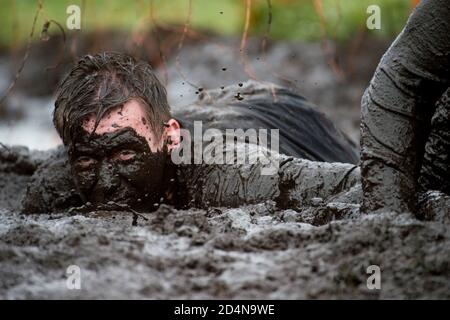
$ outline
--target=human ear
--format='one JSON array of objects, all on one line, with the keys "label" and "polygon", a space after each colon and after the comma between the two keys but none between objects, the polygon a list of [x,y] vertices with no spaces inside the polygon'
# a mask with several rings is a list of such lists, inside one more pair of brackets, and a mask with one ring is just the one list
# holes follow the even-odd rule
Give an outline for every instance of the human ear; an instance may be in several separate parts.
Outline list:
[{"label": "human ear", "polygon": [[171,119],[165,123],[165,128],[164,130],[167,141],[167,147],[169,152],[171,151],[179,145],[181,141],[181,138],[180,125],[178,121],[174,119]]}]

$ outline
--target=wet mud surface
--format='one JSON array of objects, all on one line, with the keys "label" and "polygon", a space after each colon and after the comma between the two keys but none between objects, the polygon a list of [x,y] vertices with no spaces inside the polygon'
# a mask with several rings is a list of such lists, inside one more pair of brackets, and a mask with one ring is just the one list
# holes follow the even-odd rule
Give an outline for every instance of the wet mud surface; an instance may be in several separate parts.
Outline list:
[{"label": "wet mud surface", "polygon": [[[1,172],[3,182],[0,215],[0,298],[92,299],[105,298],[166,298],[170,299],[199,298],[262,298],[287,299],[310,298],[450,298],[450,228],[449,197],[437,192],[429,192],[422,197],[423,213],[420,220],[408,213],[400,214],[385,212],[369,215],[359,214],[361,188],[359,184],[329,199],[312,198],[310,204],[290,209],[279,209],[273,201],[233,208],[222,208],[178,210],[163,204],[154,213],[143,213],[137,217],[131,213],[122,211],[64,212],[54,214],[24,215],[19,212],[18,201],[29,179],[29,175],[9,169]],[[81,290],[68,290],[66,286],[66,270],[71,264],[81,267]],[[366,285],[368,275],[366,271],[369,265],[378,265],[381,269],[381,290],[369,290]],[[28,165],[35,161],[34,156],[22,161]],[[11,159],[8,168],[16,167]]]},{"label": "wet mud surface", "polygon": [[[406,215],[388,214],[370,215],[347,220],[333,221],[319,227],[300,221],[304,219],[302,212],[290,210],[272,210],[269,203],[235,209],[188,210],[177,211],[165,206],[160,207],[156,213],[142,215],[149,220],[139,219],[137,226],[132,226],[132,219],[129,213],[113,212],[71,216],[67,214],[25,216],[1,209],[0,254],[1,274],[0,297],[5,298],[94,298],[164,298],[168,299],[201,298],[263,298],[286,299],[313,298],[450,298],[450,234],[448,226],[437,222],[421,222]],[[65,269],[70,265],[77,265],[81,268],[82,290],[67,290]],[[368,290],[366,268],[374,263],[382,269],[382,290]]]},{"label": "wet mud surface", "polygon": [[[286,194],[276,199],[282,206],[270,201],[235,208],[213,207],[202,209],[178,210],[163,204],[155,212],[138,215],[122,211],[102,211],[97,209],[73,210],[62,209],[69,203],[79,204],[76,194],[68,187],[69,181],[54,172],[33,183],[40,186],[34,195],[40,199],[43,193],[59,213],[25,215],[20,212],[21,201],[33,174],[40,164],[45,169],[46,152],[30,154],[25,148],[12,156],[0,151],[0,298],[89,299],[109,298],[140,299],[183,299],[187,298],[230,299],[368,298],[373,299],[405,298],[450,299],[450,197],[437,191],[430,191],[420,195],[417,215],[384,211],[373,214],[361,214],[362,191],[359,183],[346,186],[345,190],[327,199],[309,195],[308,203],[294,203],[295,194]],[[345,49],[342,55],[354,63],[345,70],[354,69],[345,81],[339,80],[328,65],[319,44],[278,43],[269,47],[265,60],[255,49],[259,43],[249,41],[250,60],[260,80],[294,87],[328,114],[336,124],[356,142],[359,138],[360,98],[388,42],[363,41],[358,52],[351,54]],[[226,40],[225,45],[192,43],[185,47],[180,57],[182,71],[198,86],[204,88],[234,85],[239,93],[241,83],[249,78],[235,62],[239,59],[238,40]],[[175,56],[170,56],[167,70],[158,67],[162,80],[167,72],[170,98],[174,111],[198,98],[198,88],[190,87],[175,68]],[[81,267],[81,290],[68,290],[66,270],[71,264]],[[369,290],[366,285],[369,265],[378,265],[381,269],[381,290]],[[19,119],[21,110],[29,110],[30,102],[17,95],[7,101]],[[48,120],[34,132],[51,129],[50,115],[39,111],[39,115],[26,118]],[[47,96],[58,79],[47,79],[36,94]],[[53,62],[31,63],[30,79],[34,79],[33,69],[40,77],[42,69]],[[12,140],[22,128],[19,121],[14,123],[15,131],[5,131]],[[30,87],[25,74],[18,86],[19,92]],[[48,98],[45,103],[39,100],[33,106],[52,105]],[[54,146],[60,142],[49,138],[46,147]],[[41,147],[44,142],[40,135],[34,145]],[[29,206],[41,204],[30,197]],[[56,181],[62,188],[47,188]],[[332,175],[335,168],[331,163],[328,174]],[[267,65],[276,65],[278,70],[270,70]],[[53,199],[61,199],[60,209]],[[27,121],[23,127],[30,128],[32,123]],[[52,128],[49,136],[56,135]],[[436,143],[429,148],[440,147]],[[66,163],[58,163],[62,169]],[[107,49],[115,48],[108,44]]]}]

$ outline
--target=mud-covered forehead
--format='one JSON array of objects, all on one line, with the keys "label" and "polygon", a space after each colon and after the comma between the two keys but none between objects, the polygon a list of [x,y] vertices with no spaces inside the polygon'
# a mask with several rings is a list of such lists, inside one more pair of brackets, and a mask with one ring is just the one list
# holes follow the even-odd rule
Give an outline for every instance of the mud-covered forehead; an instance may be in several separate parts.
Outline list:
[{"label": "mud-covered forehead", "polygon": [[[96,114],[89,114],[83,119],[77,133],[69,144],[72,145],[76,143],[80,144],[80,142],[94,144],[92,140],[97,141],[102,141],[106,139],[111,140],[115,135],[110,133],[121,132],[125,128],[132,128],[135,134],[143,138],[148,145],[151,151],[156,152],[161,146],[161,138],[157,139],[157,134],[150,125],[144,106],[137,100],[132,100],[111,110],[98,121]],[[99,140],[98,137],[107,134],[107,136]],[[117,137],[121,137],[123,135],[118,133]],[[162,136],[161,131],[158,136]],[[119,141],[120,140],[114,139],[114,141]]]},{"label": "mud-covered forehead", "polygon": [[163,122],[170,119],[170,108],[167,101],[166,91],[163,85],[159,82],[150,65],[144,62],[140,62],[125,54],[107,52],[92,56],[88,55],[80,59],[64,79],[58,89],[53,116],[53,121],[58,132],[65,144],[69,144],[77,134],[78,129],[82,124],[82,119],[91,114],[95,114],[97,123],[112,109],[124,104],[133,99],[138,99],[143,102],[148,118],[150,126],[156,130],[163,127]]},{"label": "mud-covered forehead", "polygon": [[138,152],[151,152],[151,151],[145,138],[139,135],[134,128],[129,127],[125,127],[112,132],[100,134],[92,133],[94,134],[86,133],[78,136],[75,140],[69,147],[69,154],[74,155],[82,153],[95,155],[98,156],[104,156],[116,150],[125,148],[132,149]]}]

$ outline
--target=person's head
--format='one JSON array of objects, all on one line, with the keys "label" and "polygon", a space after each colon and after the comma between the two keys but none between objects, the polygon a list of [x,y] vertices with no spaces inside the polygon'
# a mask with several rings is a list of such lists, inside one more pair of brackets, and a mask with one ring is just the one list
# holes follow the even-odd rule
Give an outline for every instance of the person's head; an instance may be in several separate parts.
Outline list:
[{"label": "person's head", "polygon": [[164,185],[168,178],[167,167],[171,150],[180,143],[180,130],[179,123],[171,117],[165,89],[155,75],[149,64],[136,61],[133,57],[120,53],[107,52],[95,55],[88,55],[79,60],[62,82],[58,90],[53,117],[54,124],[64,143],[68,148],[70,162],[75,184],[84,200],[94,203],[105,203],[111,201],[128,204],[138,208],[145,208],[157,201],[163,196]]}]

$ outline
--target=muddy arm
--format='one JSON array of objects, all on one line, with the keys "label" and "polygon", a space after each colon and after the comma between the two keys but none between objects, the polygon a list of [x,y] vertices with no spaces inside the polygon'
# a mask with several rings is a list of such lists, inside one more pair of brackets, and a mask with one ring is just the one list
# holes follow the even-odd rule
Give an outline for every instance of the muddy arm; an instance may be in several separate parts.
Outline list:
[{"label": "muddy arm", "polygon": [[358,166],[351,164],[337,163],[315,162],[298,159],[293,159],[292,161],[288,161],[280,167],[279,176],[278,190],[279,194],[276,199],[279,207],[287,209],[289,208],[293,209],[313,205],[313,199],[326,201],[344,191],[348,191],[352,187],[360,182],[360,170]]},{"label": "muddy arm", "polygon": [[32,176],[22,201],[22,213],[47,213],[63,211],[71,207],[81,206],[81,202],[72,180],[66,151],[62,147],[51,151],[50,157],[42,163],[39,166]]},{"label": "muddy arm", "polygon": [[44,160],[50,156],[48,152],[40,151],[30,151],[27,147],[19,146],[7,146],[1,143],[0,144],[0,172],[9,172],[21,175],[29,176],[33,174],[36,170],[44,161]]},{"label": "muddy arm", "polygon": [[363,191],[363,210],[368,211],[386,208],[396,211],[414,211],[417,182],[430,122],[434,109],[435,102],[449,85],[450,67],[450,0],[428,0],[422,2],[411,16],[405,28],[380,61],[372,80],[362,99],[361,144],[361,168]]},{"label": "muddy arm", "polygon": [[[359,167],[351,164],[318,162],[278,155],[271,157],[272,164],[269,166],[260,162],[242,165],[211,164],[207,165],[186,165],[182,170],[181,185],[185,186],[185,195],[187,206],[206,207],[215,206],[236,207],[246,204],[259,203],[269,200],[275,201],[279,208],[289,208],[294,209],[309,206],[313,198],[320,198],[324,200],[352,187],[360,181]],[[262,174],[262,169],[270,167],[277,168],[273,174]]]}]

